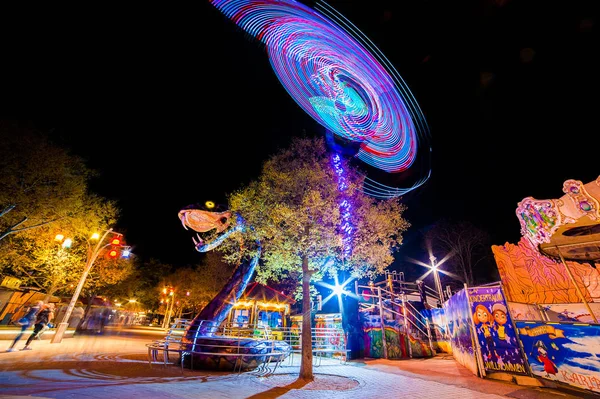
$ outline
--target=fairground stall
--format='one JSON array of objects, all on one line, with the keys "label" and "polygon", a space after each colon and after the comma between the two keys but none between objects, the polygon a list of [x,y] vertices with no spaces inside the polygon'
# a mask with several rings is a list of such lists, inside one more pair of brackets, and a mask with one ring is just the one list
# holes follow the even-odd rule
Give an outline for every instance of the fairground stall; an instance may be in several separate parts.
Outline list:
[{"label": "fairground stall", "polygon": [[522,238],[518,243],[492,247],[500,275],[509,311],[515,323],[521,345],[534,375],[600,393],[600,323],[600,275],[596,266],[600,258],[600,177],[594,181],[586,183],[572,179],[564,182],[562,189],[563,195],[557,199],[540,200],[529,197],[519,203],[516,212],[521,225]]},{"label": "fairground stall", "polygon": [[502,281],[474,287],[466,286],[443,303],[440,321],[436,322],[433,313],[430,322],[443,325],[454,359],[481,378],[500,378],[499,374],[514,378],[536,378],[600,393],[600,323],[600,276],[595,264],[600,258],[600,178],[586,184],[576,180],[567,180],[563,186],[563,196],[557,199],[539,200],[529,197],[518,203],[516,213],[521,225],[522,237],[518,243],[491,247]]},{"label": "fairground stall", "polygon": [[246,325],[250,324],[275,330],[287,327],[290,311],[290,306],[296,302],[295,300],[270,287],[255,282],[249,285],[240,299],[234,305],[228,317],[227,321],[232,324]]}]

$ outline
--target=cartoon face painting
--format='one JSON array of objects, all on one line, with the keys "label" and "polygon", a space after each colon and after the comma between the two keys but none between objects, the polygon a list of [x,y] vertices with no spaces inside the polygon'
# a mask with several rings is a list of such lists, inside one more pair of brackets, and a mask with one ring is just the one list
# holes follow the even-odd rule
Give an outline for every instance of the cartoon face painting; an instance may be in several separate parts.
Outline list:
[{"label": "cartoon face painting", "polygon": [[476,306],[473,316],[473,320],[476,326],[480,326],[479,330],[483,333],[487,347],[488,352],[494,361],[497,357],[494,341],[490,330],[492,327],[492,321],[493,317],[488,308],[480,304]]},{"label": "cartoon face painting", "polygon": [[505,325],[507,321],[507,309],[503,304],[499,303],[495,303],[492,308],[492,312],[493,318],[496,324],[496,329],[498,333],[498,339],[502,341],[508,341],[508,337],[506,335],[504,324]]},{"label": "cartoon face painting", "polygon": [[490,313],[486,307],[482,305],[477,305],[477,306],[474,313],[474,320],[476,324],[489,324],[491,321]]}]

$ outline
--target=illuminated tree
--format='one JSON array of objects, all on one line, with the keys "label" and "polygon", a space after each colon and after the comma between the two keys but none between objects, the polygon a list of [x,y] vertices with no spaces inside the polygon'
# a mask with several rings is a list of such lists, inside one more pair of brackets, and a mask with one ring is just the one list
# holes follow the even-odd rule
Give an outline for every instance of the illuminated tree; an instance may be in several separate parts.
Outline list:
[{"label": "illuminated tree", "polygon": [[221,258],[222,255],[215,251],[207,253],[201,264],[178,269],[174,272],[162,278],[158,286],[159,291],[166,287],[172,287],[176,290],[177,294],[176,300],[179,302],[178,306],[180,310],[190,312],[193,317],[202,310],[218,293],[230,278],[233,271],[234,267],[224,262]]},{"label": "illuminated tree", "polygon": [[[115,203],[95,195],[88,190],[88,180],[96,174],[84,164],[83,160],[51,142],[47,135],[16,123],[0,122],[0,272],[20,278],[24,285],[37,287],[46,292],[47,298],[56,293],[69,294],[71,285],[76,285],[85,266],[89,249],[96,243],[90,242],[91,233],[104,231],[116,223],[119,211]],[[104,285],[111,284],[125,276],[122,265],[116,268],[104,268],[100,260],[94,267],[84,289],[88,291],[100,281]],[[59,233],[74,240],[71,248],[64,248],[53,239]],[[95,279],[93,274],[104,273],[103,279]]]},{"label": "illuminated tree", "polygon": [[[340,270],[348,270],[356,277],[372,276],[382,273],[386,267],[392,263],[394,250],[402,243],[402,234],[410,225],[402,216],[405,206],[396,199],[379,200],[366,196],[360,190],[365,179],[360,172],[350,167],[346,160],[340,158],[338,167],[344,169],[345,177],[344,188],[340,191],[338,175],[332,164],[332,154],[328,152],[323,139],[294,139],[289,149],[281,150],[264,163],[260,177],[229,197],[230,208],[243,216],[251,228],[243,233],[242,242],[257,239],[262,243],[262,259],[257,271],[256,280],[263,283],[269,280],[277,280],[295,271],[301,276],[303,301],[302,360],[299,378],[308,381],[313,380],[310,310],[310,282],[321,279],[326,274],[333,276]],[[345,250],[342,229],[341,203],[345,200],[350,202],[352,216],[351,253]],[[239,246],[231,245],[232,240],[224,249],[227,253],[227,259],[234,261],[239,254]]]},{"label": "illuminated tree", "polygon": [[140,258],[134,257],[132,262],[133,266],[131,273],[126,278],[115,285],[103,288],[103,294],[112,297],[117,297],[129,299],[136,299],[137,303],[144,308],[153,310],[157,308],[157,300],[158,296],[157,289],[160,279],[171,270],[171,266],[163,263],[159,259],[152,258],[144,262]]},{"label": "illuminated tree", "polygon": [[[87,195],[73,204],[73,213],[68,217],[57,219],[54,223],[23,231],[19,234],[12,235],[6,238],[0,257],[4,264],[4,272],[20,278],[24,285],[37,287],[44,291],[48,298],[56,293],[63,294],[72,293],[71,285],[76,285],[80,278],[87,260],[88,252],[97,242],[90,240],[92,233],[101,232],[114,225],[118,216],[118,210],[113,202],[91,195]],[[84,286],[84,292],[95,293],[97,289],[115,283],[126,276],[130,268],[128,260],[113,260],[105,259],[103,250],[94,264]],[[55,241],[55,236],[60,233],[72,239],[73,244],[68,248],[63,248],[59,242]]]},{"label": "illuminated tree", "polygon": [[77,205],[87,194],[87,181],[95,173],[85,166],[83,160],[51,142],[44,134],[18,124],[0,121],[0,241],[10,235],[43,226],[61,219],[71,217],[78,209]]}]

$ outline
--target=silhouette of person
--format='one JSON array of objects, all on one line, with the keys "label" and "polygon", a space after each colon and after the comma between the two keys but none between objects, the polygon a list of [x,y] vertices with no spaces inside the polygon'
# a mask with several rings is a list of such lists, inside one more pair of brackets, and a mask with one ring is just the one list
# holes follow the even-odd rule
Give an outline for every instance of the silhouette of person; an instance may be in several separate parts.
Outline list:
[{"label": "silhouette of person", "polygon": [[28,339],[24,348],[20,350],[31,350],[30,344],[53,318],[54,314],[54,304],[50,303],[42,306],[40,310],[36,315],[35,323],[33,332]]},{"label": "silhouette of person", "polygon": [[84,309],[83,308],[79,302],[78,302],[76,307],[73,310],[70,318],[68,327],[71,328],[77,328],[79,324],[85,313]]},{"label": "silhouette of person", "polygon": [[11,345],[7,350],[7,352],[11,352],[15,351],[14,347],[15,347],[17,343],[22,337],[24,333],[32,324],[35,319],[37,314],[40,310],[44,304],[44,302],[40,300],[28,308],[25,315],[17,322],[21,326],[21,330],[17,336],[14,339]]}]

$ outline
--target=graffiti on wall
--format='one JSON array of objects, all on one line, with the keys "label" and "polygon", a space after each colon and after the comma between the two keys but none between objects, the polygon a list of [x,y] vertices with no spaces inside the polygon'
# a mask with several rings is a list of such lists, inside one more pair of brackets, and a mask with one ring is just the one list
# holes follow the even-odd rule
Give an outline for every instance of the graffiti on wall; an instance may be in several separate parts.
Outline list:
[{"label": "graffiti on wall", "polygon": [[592,325],[580,323],[568,323],[532,322],[516,321],[519,337],[525,350],[532,373],[540,377],[600,393],[600,325]]},{"label": "graffiti on wall", "polygon": [[[386,344],[388,359],[399,359],[413,357],[417,358],[424,357],[429,357],[433,355],[427,342],[409,335],[408,336],[403,332],[396,328],[386,326],[385,330]],[[384,358],[383,345],[380,327],[370,327],[364,329],[364,338],[365,356],[373,358]]]},{"label": "graffiti on wall", "polygon": [[525,360],[522,355],[517,338],[501,287],[493,286],[468,288],[468,297],[474,326],[475,336],[478,342],[485,371],[501,371],[527,375]]},{"label": "graffiti on wall", "polygon": [[471,335],[470,327],[471,321],[470,309],[465,289],[463,289],[451,297],[444,305],[444,306],[452,350],[452,354],[455,360],[470,370],[473,374],[478,375],[478,370],[476,356]]}]

